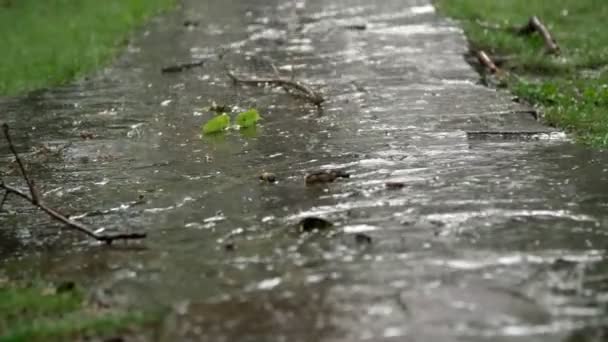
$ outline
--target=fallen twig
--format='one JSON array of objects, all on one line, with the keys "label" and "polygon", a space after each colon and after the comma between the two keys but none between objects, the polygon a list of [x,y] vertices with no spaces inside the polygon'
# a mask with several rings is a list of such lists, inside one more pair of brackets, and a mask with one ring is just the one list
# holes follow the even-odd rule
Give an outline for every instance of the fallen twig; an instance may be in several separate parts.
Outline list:
[{"label": "fallen twig", "polygon": [[493,74],[498,72],[500,70],[499,69],[489,56],[483,50],[479,50],[476,54],[478,61]]},{"label": "fallen twig", "polygon": [[[45,205],[41,200],[34,182],[28,175],[26,170],[15,148],[10,135],[8,124],[3,124],[2,127],[4,135],[8,143],[10,150],[18,163],[21,174],[28,186],[29,190],[29,194],[7,184],[0,178],[0,188],[5,191],[1,204],[4,204],[9,194],[14,194],[28,201],[33,205],[46,213],[52,218],[64,224],[67,228],[78,231],[96,240],[105,242],[109,244],[116,240],[142,239],[146,237],[146,233],[127,233],[105,234],[100,234],[83,224],[72,220],[55,210]],[[0,204],[0,209],[3,207]]]},{"label": "fallen twig", "polygon": [[7,199],[9,194],[8,192],[5,192],[3,196],[2,201],[0,203],[0,211],[2,211],[3,206]]},{"label": "fallen twig", "polygon": [[470,131],[466,132],[467,137],[468,139],[483,140],[487,139],[496,138],[507,140],[528,140],[540,137],[540,136],[545,135],[551,134],[551,132],[540,130],[537,131]]},{"label": "fallen twig", "polygon": [[350,174],[342,170],[326,170],[328,171],[322,170],[324,171],[317,171],[310,173],[305,176],[305,181],[306,185],[310,185],[330,183],[334,182],[338,178],[350,178]]},{"label": "fallen twig", "polygon": [[318,107],[320,107],[325,100],[321,94],[302,83],[294,80],[285,79],[280,77],[270,78],[244,78],[238,77],[231,71],[227,69],[227,74],[235,84],[239,83],[256,85],[256,86],[269,84],[268,85],[278,86],[283,88],[291,94],[296,94],[301,96]]},{"label": "fallen twig", "polygon": [[162,73],[172,73],[181,72],[186,70],[204,65],[205,61],[201,60],[201,61],[192,62],[188,63],[183,63],[170,66],[163,67],[161,70]]},{"label": "fallen twig", "polygon": [[349,25],[343,26],[344,29],[349,30],[353,30],[362,31],[367,29],[367,25],[365,24],[351,24],[353,25]]},{"label": "fallen twig", "polygon": [[[17,163],[20,171],[25,181],[28,186],[31,196],[31,200],[32,204],[37,205],[39,201],[38,193],[36,190],[34,182],[28,176],[25,168],[15,148],[9,133],[9,128],[8,124],[3,124],[2,129],[3,127],[3,132],[8,143],[10,151],[14,156]],[[6,193],[3,203],[6,198],[7,194]]]},{"label": "fallen twig", "polygon": [[[488,55],[494,64],[500,69],[505,65],[514,61],[518,61],[516,57],[511,55]],[[475,50],[471,50],[471,53],[466,55],[465,58],[466,59],[468,63],[475,63],[475,61],[479,62],[478,59],[477,54]]]},{"label": "fallen twig", "polygon": [[[280,78],[280,74],[278,68],[273,64],[275,63],[271,63],[271,66],[275,75],[275,77]],[[281,87],[286,91],[284,92],[290,93],[290,89],[289,87],[285,85],[281,85]],[[294,80],[293,73],[291,78],[292,82]],[[293,69],[292,70],[293,72]]]},{"label": "fallen twig", "polygon": [[513,26],[502,26],[479,21],[476,22],[479,26],[486,29],[506,31],[518,35],[526,36],[537,32],[541,35],[544,41],[547,53],[556,55],[560,53],[560,48],[556,41],[545,26],[537,16],[532,16],[525,25],[517,27]]},{"label": "fallen twig", "polygon": [[545,47],[548,54],[560,54],[560,48],[555,40],[552,36],[549,31],[546,27],[540,20],[537,16],[533,16],[529,19],[528,23],[517,30],[517,33],[521,35],[529,35],[537,31],[542,37],[545,43]]}]

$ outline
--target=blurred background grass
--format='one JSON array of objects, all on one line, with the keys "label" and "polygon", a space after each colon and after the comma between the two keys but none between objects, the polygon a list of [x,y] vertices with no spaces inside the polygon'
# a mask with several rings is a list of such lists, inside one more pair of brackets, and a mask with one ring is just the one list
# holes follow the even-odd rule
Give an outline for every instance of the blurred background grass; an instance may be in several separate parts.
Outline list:
[{"label": "blurred background grass", "polygon": [[0,60],[0,95],[11,95],[35,89],[61,84],[87,73],[107,62],[125,42],[130,32],[151,16],[169,8],[174,4],[176,0],[0,0],[0,45],[2,49]]}]

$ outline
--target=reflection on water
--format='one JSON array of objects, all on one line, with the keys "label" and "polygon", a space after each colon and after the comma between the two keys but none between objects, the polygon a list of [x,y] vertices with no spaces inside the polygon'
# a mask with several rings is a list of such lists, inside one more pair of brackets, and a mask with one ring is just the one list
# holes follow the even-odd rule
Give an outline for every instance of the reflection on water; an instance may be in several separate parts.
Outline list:
[{"label": "reflection on water", "polygon": [[[502,93],[476,85],[477,76],[463,60],[465,41],[453,24],[438,18],[429,4],[422,0],[367,2],[357,0],[325,1],[191,1],[175,14],[155,20],[112,67],[88,81],[1,102],[2,118],[14,128],[16,139],[48,203],[73,216],[99,209],[104,215],[84,215],[81,220],[108,230],[145,230],[150,237],[141,245],[96,246],[71,233],[56,234],[57,225],[23,203],[12,199],[0,216],[3,268],[6,273],[77,279],[119,304],[172,309],[157,333],[166,340],[258,341],[262,340],[327,341],[590,341],[604,333],[607,292],[605,247],[608,212],[606,152],[586,150],[563,140],[468,139],[466,131],[519,130],[550,133]],[[271,60],[278,69],[322,90],[328,99],[322,112],[278,90],[233,86],[225,76],[224,63],[243,73],[272,75]],[[200,139],[200,125],[213,115],[203,109],[211,103],[258,108],[264,119],[256,130]],[[352,176],[324,186],[304,186],[305,174],[324,169],[342,169]],[[294,224],[306,216],[320,216],[336,223],[331,232],[297,234]],[[160,74],[162,66],[199,58],[209,59],[203,67],[173,74]],[[258,181],[259,173],[273,172],[278,180],[274,185]],[[40,144],[61,152],[41,157]],[[199,19],[200,26],[183,28],[183,20]],[[5,167],[9,157],[6,145],[0,145]],[[385,182],[401,182],[405,186],[392,190]],[[347,30],[347,26],[366,24],[366,30]],[[19,182],[17,175],[8,175],[6,181]],[[357,233],[370,237],[364,245]]]}]

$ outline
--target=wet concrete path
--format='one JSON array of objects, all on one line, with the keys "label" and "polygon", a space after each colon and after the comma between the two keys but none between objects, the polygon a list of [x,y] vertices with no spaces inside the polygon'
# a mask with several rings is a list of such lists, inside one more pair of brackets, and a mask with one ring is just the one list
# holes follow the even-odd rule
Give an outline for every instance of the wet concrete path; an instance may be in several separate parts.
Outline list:
[{"label": "wet concrete path", "polygon": [[[55,235],[54,224],[22,203],[12,201],[9,207],[16,215],[1,214],[3,268],[8,274],[31,273],[62,279],[71,278],[96,287],[97,297],[150,309],[173,307],[156,333],[161,340],[254,341],[591,341],[604,327],[608,297],[606,250],[608,215],[608,155],[571,144],[559,134],[542,135],[539,139],[518,140],[466,134],[481,131],[553,132],[539,124],[507,94],[477,85],[478,76],[463,59],[466,42],[456,24],[439,17],[428,1],[303,1],[185,1],[176,13],[155,20],[131,45],[113,67],[82,83],[1,102],[2,117],[15,129],[18,141],[32,167],[33,176],[42,184],[46,201],[70,213],[113,208],[112,212],[86,219],[90,224],[116,230],[145,230],[149,235],[142,251],[126,246],[101,248],[70,234]],[[272,75],[271,64],[322,90],[327,99],[322,112],[277,90],[233,86],[225,74],[224,63],[243,74]],[[212,116],[202,109],[211,103],[258,108],[265,119],[256,131],[200,139],[200,125]],[[346,169],[352,176],[324,187],[305,187],[303,177],[308,171],[333,168]],[[321,216],[337,223],[333,234],[299,235],[293,225],[305,216]],[[161,67],[193,59],[207,59],[205,66],[181,73],[160,74]],[[263,171],[275,172],[278,184],[261,184],[256,176]],[[70,142],[59,154],[40,153],[40,143],[54,150]],[[405,188],[394,190],[385,188],[385,181],[404,182]],[[142,194],[146,204],[128,207]],[[81,132],[93,133],[95,139],[81,140]],[[371,244],[363,243],[357,232],[370,236]],[[199,23],[185,28],[184,20]]]}]

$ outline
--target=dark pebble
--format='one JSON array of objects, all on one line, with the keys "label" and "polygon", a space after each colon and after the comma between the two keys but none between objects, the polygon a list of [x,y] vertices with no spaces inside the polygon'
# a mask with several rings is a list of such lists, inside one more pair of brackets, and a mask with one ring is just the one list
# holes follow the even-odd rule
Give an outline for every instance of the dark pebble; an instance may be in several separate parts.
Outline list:
[{"label": "dark pebble", "polygon": [[188,27],[195,27],[199,26],[200,23],[198,21],[194,20],[186,20],[183,22],[183,26]]},{"label": "dark pebble", "polygon": [[301,220],[299,224],[300,231],[305,232],[310,232],[316,230],[324,230],[333,227],[333,223],[325,219],[317,217],[308,217]]},{"label": "dark pebble", "polygon": [[370,244],[372,243],[372,239],[369,235],[361,233],[356,233],[355,236],[355,241],[359,244]]},{"label": "dark pebble", "polygon": [[261,180],[267,182],[272,183],[276,182],[276,177],[273,173],[265,172],[259,176],[260,181]]},{"label": "dark pebble", "polygon": [[397,182],[391,181],[385,183],[385,187],[390,190],[396,190],[401,189],[405,187],[405,183],[401,182]]},{"label": "dark pebble", "polygon": [[75,282],[71,281],[65,281],[57,285],[56,289],[56,293],[61,293],[70,292],[75,290],[76,286]]},{"label": "dark pebble", "polygon": [[358,30],[360,31],[368,29],[366,24],[355,24],[353,25],[348,25],[344,27],[345,29],[350,30]]}]

